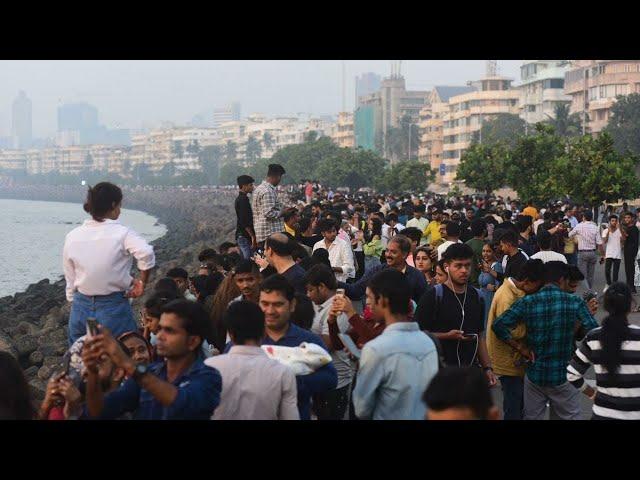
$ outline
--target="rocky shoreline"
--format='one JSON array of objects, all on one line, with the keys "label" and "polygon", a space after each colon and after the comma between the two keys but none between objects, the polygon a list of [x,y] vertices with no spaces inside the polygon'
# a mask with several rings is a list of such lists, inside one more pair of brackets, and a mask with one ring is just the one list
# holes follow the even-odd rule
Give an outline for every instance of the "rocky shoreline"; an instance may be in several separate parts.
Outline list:
[{"label": "rocky shoreline", "polygon": [[[167,233],[153,242],[157,260],[157,267],[152,274],[151,283],[157,278],[161,278],[168,269],[179,266],[189,269],[197,267],[197,254],[206,246],[215,248],[225,240],[232,240],[235,228],[235,217],[233,209],[234,190],[208,189],[154,188],[124,189],[124,208],[140,210],[154,216],[167,227]],[[52,282],[47,278],[31,285],[23,292],[0,298],[0,351],[8,351],[19,360],[36,399],[43,399],[47,380],[60,364],[68,347],[67,327],[69,315],[69,306],[65,298],[65,283],[63,279]],[[0,198],[67,202],[76,203],[80,209],[86,193],[86,187],[45,187],[39,186],[0,187]],[[140,308],[142,298],[134,301],[134,311]]]}]

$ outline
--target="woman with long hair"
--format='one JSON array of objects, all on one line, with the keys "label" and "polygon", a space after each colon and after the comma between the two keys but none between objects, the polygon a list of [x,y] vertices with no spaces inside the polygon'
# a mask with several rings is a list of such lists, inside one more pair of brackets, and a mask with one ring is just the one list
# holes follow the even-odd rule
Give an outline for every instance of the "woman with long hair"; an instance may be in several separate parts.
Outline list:
[{"label": "woman with long hair", "polygon": [[[119,187],[105,181],[88,189],[84,210],[91,215],[84,223],[67,234],[63,250],[63,266],[66,283],[66,297],[71,303],[71,310],[69,322],[69,346],[86,333],[86,318],[95,317],[97,322],[105,326],[116,336],[137,329],[129,299],[142,296],[151,270],[155,265],[155,256],[153,248],[145,239],[118,221],[121,211],[123,195]],[[130,274],[134,258],[141,274],[135,281]]]},{"label": "woman with long hair", "polygon": [[31,420],[36,418],[36,411],[32,402],[29,386],[25,378],[21,368],[17,360],[8,352],[0,351],[0,420]]},{"label": "woman with long hair", "polygon": [[[640,365],[637,360],[640,356],[640,327],[628,323],[628,315],[631,310],[632,300],[631,290],[625,283],[617,282],[609,287],[604,295],[604,308],[609,315],[602,321],[602,326],[589,331],[579,346],[567,368],[567,380],[594,401],[592,419],[631,420],[640,420]],[[589,386],[582,377],[592,364],[594,368],[596,377],[596,388]]]},{"label": "woman with long hair", "polygon": [[497,278],[499,273],[502,273],[502,264],[497,260],[496,253],[496,247],[488,243],[484,243],[482,251],[482,262],[478,266],[480,273],[478,277],[478,281],[480,288],[480,294],[484,301],[485,310],[484,315],[485,322],[486,322],[494,295],[500,284]]},{"label": "woman with long hair", "polygon": [[426,280],[428,285],[432,286],[436,284],[435,275],[435,264],[433,261],[431,254],[433,250],[430,246],[421,246],[416,249],[413,255],[414,259],[415,268],[424,274]]},{"label": "woman with long hair", "polygon": [[210,312],[211,328],[212,326],[211,335],[207,340],[219,351],[223,353],[226,342],[227,332],[223,319],[224,314],[230,302],[240,295],[241,293],[236,283],[233,275],[227,275],[224,279],[213,296],[212,307]]}]

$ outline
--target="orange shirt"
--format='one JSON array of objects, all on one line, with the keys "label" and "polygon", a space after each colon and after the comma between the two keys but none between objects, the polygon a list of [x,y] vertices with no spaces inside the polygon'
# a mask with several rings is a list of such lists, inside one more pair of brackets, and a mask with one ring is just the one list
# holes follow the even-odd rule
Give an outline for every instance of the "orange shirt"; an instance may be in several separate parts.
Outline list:
[{"label": "orange shirt", "polygon": [[522,212],[523,215],[527,215],[531,217],[532,217],[533,220],[536,220],[538,216],[538,212],[536,208],[532,206],[527,206]]}]

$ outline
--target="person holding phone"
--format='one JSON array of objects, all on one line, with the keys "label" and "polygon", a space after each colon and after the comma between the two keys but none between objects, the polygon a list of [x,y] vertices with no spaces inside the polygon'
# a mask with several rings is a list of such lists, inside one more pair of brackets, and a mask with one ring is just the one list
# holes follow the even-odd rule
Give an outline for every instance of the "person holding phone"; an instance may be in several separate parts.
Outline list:
[{"label": "person holding phone", "polygon": [[[134,231],[118,222],[121,211],[123,195],[119,187],[106,181],[89,188],[84,209],[93,217],[67,234],[63,250],[63,267],[66,283],[66,296],[71,305],[71,311],[69,321],[69,346],[86,333],[86,318],[92,317],[118,335],[137,328],[129,298],[135,298],[142,295],[149,278],[150,271],[155,265],[155,256],[153,247]],[[134,258],[141,276],[134,280],[130,273]]]}]

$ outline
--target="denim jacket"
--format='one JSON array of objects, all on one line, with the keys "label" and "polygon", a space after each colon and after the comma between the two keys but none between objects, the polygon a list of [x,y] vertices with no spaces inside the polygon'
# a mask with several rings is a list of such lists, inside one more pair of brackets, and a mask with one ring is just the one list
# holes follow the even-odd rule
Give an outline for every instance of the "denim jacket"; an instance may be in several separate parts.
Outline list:
[{"label": "denim jacket", "polygon": [[353,394],[353,399],[356,416],[361,419],[386,420],[417,420],[424,419],[426,408],[422,401],[422,396],[426,388],[438,370],[438,356],[436,347],[431,339],[420,330],[417,322],[402,322],[388,325],[380,336],[366,343],[362,351],[356,385]]}]

